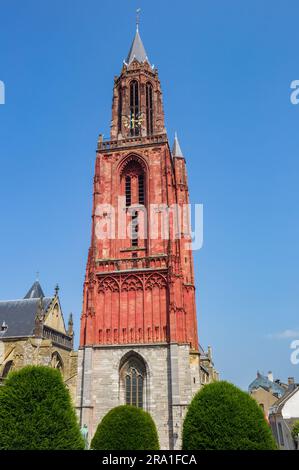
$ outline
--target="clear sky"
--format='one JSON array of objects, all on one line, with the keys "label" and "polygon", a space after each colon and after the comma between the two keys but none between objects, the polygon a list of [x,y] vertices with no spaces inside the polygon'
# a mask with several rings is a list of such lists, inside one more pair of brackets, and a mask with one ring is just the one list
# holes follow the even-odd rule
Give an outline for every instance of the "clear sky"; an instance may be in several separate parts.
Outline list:
[{"label": "clear sky", "polygon": [[0,298],[4,300],[23,297],[39,270],[41,283],[47,295],[52,294],[58,281],[64,314],[74,313],[77,338],[82,302],[82,288],[90,234],[92,186],[97,136],[102,131],[108,138],[111,113],[113,77],[119,73],[135,33],[135,9],[142,7],[140,32],[150,60],[158,67],[163,90],[168,135],[171,140],[176,129],[188,164],[191,201],[204,204],[204,246],[195,256],[200,342],[213,347],[215,363],[222,377],[246,389],[258,370],[272,372],[285,381],[288,376],[299,378],[299,367],[290,363],[290,341],[299,337],[299,300],[298,139],[299,107],[290,103],[290,82],[298,78],[299,5],[297,0],[191,0],[184,2],[176,0],[106,0],[0,0],[0,78],[6,85],[6,105],[0,105],[0,205],[1,209],[0,256]]}]

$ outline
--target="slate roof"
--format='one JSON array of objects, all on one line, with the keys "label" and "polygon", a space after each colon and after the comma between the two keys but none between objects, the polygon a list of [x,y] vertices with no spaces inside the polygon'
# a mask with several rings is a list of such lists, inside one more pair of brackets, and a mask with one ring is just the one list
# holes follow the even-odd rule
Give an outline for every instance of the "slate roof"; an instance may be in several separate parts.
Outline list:
[{"label": "slate roof", "polygon": [[24,299],[38,298],[45,297],[44,293],[39,282],[40,281],[35,281],[25,296]]},{"label": "slate roof", "polygon": [[280,398],[281,397],[285,394],[285,388],[274,381],[269,380],[269,378],[259,373],[257,377],[249,386],[248,390],[251,392],[256,389],[261,388],[265,389],[265,390],[270,392]]},{"label": "slate roof", "polygon": [[[0,301],[0,328],[3,324],[7,325],[7,329],[3,332],[0,331],[0,339],[15,337],[27,337],[33,335],[35,324],[35,318],[40,298],[35,298],[29,299],[25,299],[8,301]],[[44,310],[46,311],[53,299],[44,297],[42,300]]]},{"label": "slate roof", "polygon": [[142,63],[146,61],[149,63],[148,57],[141,39],[138,28],[137,28],[135,36],[130,49],[129,53],[125,62],[129,65],[135,58],[138,62]]}]

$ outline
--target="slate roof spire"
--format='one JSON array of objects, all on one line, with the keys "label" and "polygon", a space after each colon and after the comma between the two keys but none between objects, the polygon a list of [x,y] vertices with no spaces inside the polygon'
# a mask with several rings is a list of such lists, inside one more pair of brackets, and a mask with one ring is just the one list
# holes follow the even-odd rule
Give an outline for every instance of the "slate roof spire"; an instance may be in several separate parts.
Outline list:
[{"label": "slate roof spire", "polygon": [[129,53],[125,62],[128,66],[135,58],[138,62],[142,63],[147,61],[150,64],[149,60],[142,41],[139,32],[139,17],[140,9],[137,10],[136,31],[135,36],[130,49]]},{"label": "slate roof spire", "polygon": [[38,280],[36,280],[31,287],[25,296],[24,299],[28,299],[43,298],[45,297],[44,293]]},{"label": "slate roof spire", "polygon": [[183,155],[179,142],[176,131],[175,133],[174,144],[173,143],[172,153],[173,157],[183,157]]}]

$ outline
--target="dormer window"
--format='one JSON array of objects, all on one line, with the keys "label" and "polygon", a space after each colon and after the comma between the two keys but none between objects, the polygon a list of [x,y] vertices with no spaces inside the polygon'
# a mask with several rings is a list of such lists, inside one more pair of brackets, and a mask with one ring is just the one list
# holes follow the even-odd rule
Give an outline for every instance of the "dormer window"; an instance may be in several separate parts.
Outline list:
[{"label": "dormer window", "polygon": [[3,334],[7,331],[8,327],[8,326],[4,320],[0,328],[0,334]]}]

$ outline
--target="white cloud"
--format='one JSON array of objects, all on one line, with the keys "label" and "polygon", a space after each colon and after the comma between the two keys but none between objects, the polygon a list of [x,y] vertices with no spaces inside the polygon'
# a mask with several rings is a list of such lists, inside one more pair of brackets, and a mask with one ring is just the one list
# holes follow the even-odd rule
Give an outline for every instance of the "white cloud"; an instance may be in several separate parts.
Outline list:
[{"label": "white cloud", "polygon": [[287,329],[283,331],[278,333],[272,333],[267,335],[268,338],[273,339],[287,339],[298,338],[299,340],[299,329]]}]

